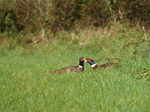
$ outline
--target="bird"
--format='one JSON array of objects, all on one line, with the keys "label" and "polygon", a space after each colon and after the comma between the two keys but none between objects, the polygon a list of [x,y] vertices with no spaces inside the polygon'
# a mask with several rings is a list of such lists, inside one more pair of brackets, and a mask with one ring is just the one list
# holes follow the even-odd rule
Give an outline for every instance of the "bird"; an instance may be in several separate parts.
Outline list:
[{"label": "bird", "polygon": [[90,64],[91,68],[93,68],[95,70],[98,68],[106,68],[116,64],[118,63],[115,63],[111,62],[100,65],[97,65],[93,59],[88,58],[84,61]]},{"label": "bird", "polygon": [[80,72],[84,71],[84,61],[85,61],[84,57],[81,57],[79,60],[79,65],[77,66],[72,66],[64,67],[60,69],[46,73],[40,73],[43,74],[57,74],[69,72]]}]

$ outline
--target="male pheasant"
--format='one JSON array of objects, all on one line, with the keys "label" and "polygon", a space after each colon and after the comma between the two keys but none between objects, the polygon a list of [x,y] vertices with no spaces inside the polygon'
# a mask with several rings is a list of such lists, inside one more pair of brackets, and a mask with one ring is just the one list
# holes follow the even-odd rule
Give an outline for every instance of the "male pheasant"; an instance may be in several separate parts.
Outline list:
[{"label": "male pheasant", "polygon": [[84,62],[85,60],[82,56],[79,60],[79,65],[77,66],[72,66],[64,67],[58,70],[52,71],[48,73],[40,73],[43,74],[58,74],[68,72],[80,72],[84,71]]},{"label": "male pheasant", "polygon": [[96,64],[95,61],[89,58],[88,58],[84,61],[90,64],[91,68],[93,68],[95,70],[98,68],[106,68],[111,66],[117,64],[117,63],[110,62],[105,64],[99,65]]}]

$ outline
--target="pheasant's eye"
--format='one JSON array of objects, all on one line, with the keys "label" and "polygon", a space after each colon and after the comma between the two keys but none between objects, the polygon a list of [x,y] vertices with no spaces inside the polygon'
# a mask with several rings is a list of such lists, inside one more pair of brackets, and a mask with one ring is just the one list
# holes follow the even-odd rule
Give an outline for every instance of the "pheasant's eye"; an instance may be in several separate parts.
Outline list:
[{"label": "pheasant's eye", "polygon": [[91,61],[89,58],[88,62],[90,63]]},{"label": "pheasant's eye", "polygon": [[88,64],[89,63],[91,62],[91,59],[88,58],[87,60],[86,58]]},{"label": "pheasant's eye", "polygon": [[80,62],[82,62],[84,59],[85,58],[80,58]]}]

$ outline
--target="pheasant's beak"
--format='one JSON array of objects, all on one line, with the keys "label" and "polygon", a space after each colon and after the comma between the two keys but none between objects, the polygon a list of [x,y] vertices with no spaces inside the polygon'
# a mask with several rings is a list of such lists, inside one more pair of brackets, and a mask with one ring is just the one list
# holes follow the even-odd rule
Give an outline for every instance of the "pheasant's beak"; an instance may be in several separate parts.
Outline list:
[{"label": "pheasant's beak", "polygon": [[83,62],[87,62],[87,60],[86,60]]}]

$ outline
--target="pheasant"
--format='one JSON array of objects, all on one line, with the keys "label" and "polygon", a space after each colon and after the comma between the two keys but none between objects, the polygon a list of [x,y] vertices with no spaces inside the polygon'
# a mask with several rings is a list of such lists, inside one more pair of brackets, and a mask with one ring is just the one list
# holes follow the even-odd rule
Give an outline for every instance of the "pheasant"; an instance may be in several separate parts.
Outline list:
[{"label": "pheasant", "polygon": [[84,62],[85,60],[82,56],[79,60],[79,65],[77,66],[72,66],[64,67],[58,70],[52,71],[48,73],[40,73],[43,74],[58,74],[68,72],[80,72],[84,71]]},{"label": "pheasant", "polygon": [[90,64],[91,68],[93,68],[95,70],[98,68],[106,68],[111,66],[117,64],[117,63],[110,62],[105,64],[99,65],[96,64],[95,61],[89,58],[88,58],[84,61]]}]

